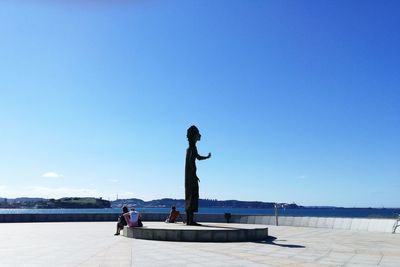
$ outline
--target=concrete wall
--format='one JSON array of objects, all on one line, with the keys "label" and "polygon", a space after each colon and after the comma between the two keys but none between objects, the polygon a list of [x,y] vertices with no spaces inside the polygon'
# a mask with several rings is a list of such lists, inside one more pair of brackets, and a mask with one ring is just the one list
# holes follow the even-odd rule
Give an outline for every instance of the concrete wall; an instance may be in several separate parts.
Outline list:
[{"label": "concrete wall", "polygon": [[[391,233],[396,220],[397,219],[354,218],[321,217],[308,217],[280,216],[278,219],[278,225],[286,226],[309,227],[321,228],[340,229],[356,231],[385,232]],[[259,215],[236,215],[232,214],[229,222],[234,223],[256,224],[273,225],[277,224],[275,216]],[[223,214],[195,214],[195,220],[201,222],[227,222]],[[164,221],[169,214],[152,214],[143,214],[143,221]],[[400,233],[400,227],[398,227],[396,233]],[[185,220],[185,215],[182,216]]]},{"label": "concrete wall", "polygon": [[58,222],[79,221],[117,221],[119,214],[0,214],[0,222],[8,223],[30,222]]},{"label": "concrete wall", "polygon": [[[278,225],[287,226],[324,228],[337,229],[342,229],[356,231],[385,232],[391,233],[394,225],[397,219],[354,218],[317,217],[306,217],[280,216],[278,219]],[[119,214],[0,214],[0,222],[12,223],[13,222],[50,222],[87,221],[117,221]],[[232,223],[258,224],[271,225],[275,225],[275,216],[259,215],[236,215],[232,214],[229,221]],[[195,220],[201,222],[227,222],[223,214],[195,214]],[[163,221],[167,218],[168,214],[164,213],[142,213],[143,221]],[[396,233],[400,233],[400,227],[398,227]],[[185,214],[181,215],[185,220]]]},{"label": "concrete wall", "polygon": [[[285,226],[311,227],[320,228],[340,229],[358,231],[383,232],[392,232],[393,227],[396,222],[396,219],[360,218],[346,218],[324,217],[303,217],[281,216],[278,219],[278,225]],[[233,215],[231,222],[238,223],[253,223],[260,224],[275,225],[275,216],[252,215],[248,216]],[[395,233],[400,233],[400,227],[398,227]]]}]

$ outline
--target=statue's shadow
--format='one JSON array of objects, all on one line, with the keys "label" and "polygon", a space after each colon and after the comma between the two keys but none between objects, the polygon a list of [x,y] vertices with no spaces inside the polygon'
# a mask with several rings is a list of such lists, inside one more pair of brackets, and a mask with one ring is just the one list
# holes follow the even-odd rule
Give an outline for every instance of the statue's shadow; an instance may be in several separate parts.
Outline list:
[{"label": "statue's shadow", "polygon": [[[280,240],[273,236],[269,236],[265,239],[260,241],[252,241],[255,243],[270,245],[272,245],[289,248],[306,248],[306,247],[302,245],[288,244],[283,244],[275,243],[280,241],[283,242],[287,240]],[[222,226],[211,225],[201,224],[197,224],[197,226],[213,228],[230,229],[238,229],[234,227]]]},{"label": "statue's shadow", "polygon": [[285,240],[277,240],[277,238],[273,236],[268,236],[265,240],[254,242],[257,243],[270,245],[281,246],[279,247],[296,248],[304,248],[306,247],[302,245],[288,244],[280,244],[275,242],[280,241],[287,241]]}]

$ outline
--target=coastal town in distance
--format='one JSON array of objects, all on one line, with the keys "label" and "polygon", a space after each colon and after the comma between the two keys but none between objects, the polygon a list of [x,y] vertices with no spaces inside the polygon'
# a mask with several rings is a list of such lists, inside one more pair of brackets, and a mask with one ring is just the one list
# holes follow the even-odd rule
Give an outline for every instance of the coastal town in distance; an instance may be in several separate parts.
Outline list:
[{"label": "coastal town in distance", "polygon": [[[135,198],[127,199],[118,199],[113,201],[105,200],[101,198],[97,198],[89,197],[85,198],[77,197],[69,197],[57,199],[35,198],[22,197],[20,198],[10,199],[4,198],[0,198],[0,208],[6,209],[7,208],[14,208],[12,209],[25,208],[47,209],[56,208],[119,208],[125,205],[132,207],[143,208],[169,208],[173,206],[180,208],[184,207],[184,199],[178,199],[166,198],[147,201]],[[209,199],[200,199],[199,201],[201,206],[207,208],[242,208],[265,209],[273,208],[277,204],[285,208],[298,208],[302,207],[294,203],[289,204],[285,203],[266,202],[256,201],[223,200]]]}]

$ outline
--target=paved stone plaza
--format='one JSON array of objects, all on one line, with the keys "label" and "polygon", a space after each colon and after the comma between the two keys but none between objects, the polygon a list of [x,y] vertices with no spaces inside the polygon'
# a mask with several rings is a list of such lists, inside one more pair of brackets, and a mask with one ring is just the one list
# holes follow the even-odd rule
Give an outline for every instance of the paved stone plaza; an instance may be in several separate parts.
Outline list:
[{"label": "paved stone plaza", "polygon": [[140,240],[113,235],[115,228],[115,223],[109,222],[69,222],[65,223],[0,223],[0,266],[132,266],[355,266],[360,267],[367,266],[400,266],[400,234],[359,232],[344,230],[279,226],[268,226],[270,238],[264,242],[222,243],[192,243]]}]

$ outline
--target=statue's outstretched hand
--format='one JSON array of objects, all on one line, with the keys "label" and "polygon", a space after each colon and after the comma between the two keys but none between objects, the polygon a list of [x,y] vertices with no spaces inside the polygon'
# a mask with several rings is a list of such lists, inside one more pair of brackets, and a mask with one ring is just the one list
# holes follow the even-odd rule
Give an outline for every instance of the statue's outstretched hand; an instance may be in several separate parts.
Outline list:
[{"label": "statue's outstretched hand", "polygon": [[208,153],[207,159],[208,158],[212,157],[211,156],[211,153]]}]

